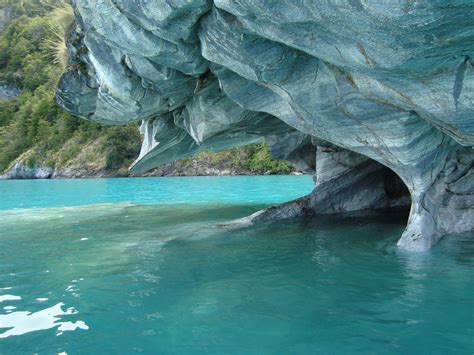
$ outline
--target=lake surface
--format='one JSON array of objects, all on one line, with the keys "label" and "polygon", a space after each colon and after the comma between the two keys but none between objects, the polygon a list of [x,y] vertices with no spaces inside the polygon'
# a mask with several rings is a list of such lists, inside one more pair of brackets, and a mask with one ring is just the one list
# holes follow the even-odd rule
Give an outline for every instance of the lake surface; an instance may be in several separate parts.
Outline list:
[{"label": "lake surface", "polygon": [[199,354],[289,354],[407,353],[414,354],[472,354],[474,350],[474,239],[472,233],[446,237],[431,252],[411,253],[398,250],[394,245],[405,227],[406,215],[388,215],[369,218],[301,218],[236,229],[219,228],[220,223],[247,215],[263,207],[301,196],[312,190],[311,177],[260,177],[160,178],[77,180],[0,181],[0,354],[30,353]]}]

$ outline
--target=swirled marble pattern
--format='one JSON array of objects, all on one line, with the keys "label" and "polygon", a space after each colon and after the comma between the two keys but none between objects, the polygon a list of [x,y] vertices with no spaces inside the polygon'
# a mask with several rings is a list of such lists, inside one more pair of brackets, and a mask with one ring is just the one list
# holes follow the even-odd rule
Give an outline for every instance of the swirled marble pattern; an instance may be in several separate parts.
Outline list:
[{"label": "swirled marble pattern", "polygon": [[[375,1],[371,0],[148,0],[73,0],[76,22],[69,36],[69,66],[58,85],[57,101],[67,111],[86,119],[113,124],[142,121],[143,144],[140,156],[131,168],[132,172],[146,170],[166,162],[191,156],[204,149],[218,150],[263,140],[267,141],[276,157],[286,159],[315,176],[316,188],[308,197],[249,216],[245,222],[289,217],[304,214],[336,213],[394,207],[412,203],[408,225],[399,242],[399,246],[412,250],[427,250],[446,234],[473,230],[474,221],[474,2],[466,0]],[[407,186],[411,200],[403,193],[405,188],[396,176]]]}]

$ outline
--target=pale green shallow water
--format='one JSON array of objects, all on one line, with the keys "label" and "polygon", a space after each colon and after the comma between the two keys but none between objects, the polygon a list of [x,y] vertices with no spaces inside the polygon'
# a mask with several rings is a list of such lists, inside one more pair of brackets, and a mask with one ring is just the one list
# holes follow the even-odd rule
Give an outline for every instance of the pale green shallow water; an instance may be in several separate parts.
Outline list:
[{"label": "pale green shallow water", "polygon": [[405,215],[368,218],[332,218],[296,219],[231,230],[216,226],[221,222],[246,215],[266,205],[302,195],[311,190],[311,180],[306,177],[242,177],[234,178],[88,180],[84,181],[0,181],[0,353],[108,353],[125,354],[139,352],[152,354],[225,353],[240,354],[287,353],[310,354],[384,353],[429,354],[472,354],[474,349],[473,284],[474,249],[473,235],[469,233],[446,238],[430,252],[421,254],[401,252],[393,246],[404,228]]}]

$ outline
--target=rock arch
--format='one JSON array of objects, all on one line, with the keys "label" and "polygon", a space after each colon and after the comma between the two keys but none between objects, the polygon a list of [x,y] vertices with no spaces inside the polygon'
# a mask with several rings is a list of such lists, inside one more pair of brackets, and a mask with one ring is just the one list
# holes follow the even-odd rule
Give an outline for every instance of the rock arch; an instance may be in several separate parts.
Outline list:
[{"label": "rock arch", "polygon": [[474,75],[473,62],[474,4],[426,0],[410,4],[348,1],[240,0],[195,0],[176,4],[163,0],[74,0],[77,22],[69,38],[70,63],[58,86],[56,101],[69,112],[87,119],[113,124],[142,120],[143,146],[140,156],[130,169],[136,171],[148,169],[168,161],[190,156],[205,148],[218,150],[266,139],[275,154],[298,164],[301,169],[315,172],[317,183],[315,192],[303,200],[265,211],[248,219],[276,218],[301,213],[330,213],[397,206],[407,202],[405,197],[387,193],[387,171],[394,171],[403,181],[411,194],[411,209],[408,225],[399,242],[399,246],[413,250],[425,250],[446,234],[472,230],[474,226],[474,183],[473,172],[474,150]]}]

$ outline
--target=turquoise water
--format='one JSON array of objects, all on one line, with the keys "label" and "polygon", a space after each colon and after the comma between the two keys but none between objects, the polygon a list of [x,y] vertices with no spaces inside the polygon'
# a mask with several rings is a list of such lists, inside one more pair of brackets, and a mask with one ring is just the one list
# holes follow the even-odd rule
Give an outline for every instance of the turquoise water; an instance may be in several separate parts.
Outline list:
[{"label": "turquoise water", "polygon": [[406,216],[395,215],[370,218],[301,218],[236,229],[219,228],[219,223],[247,215],[266,205],[303,195],[312,189],[311,179],[304,177],[223,177],[219,178],[186,178],[33,181],[0,181],[0,353],[65,353],[228,354],[314,354],[382,353],[393,354],[472,354],[474,349],[473,282],[474,251],[473,234],[446,237],[435,249],[423,254],[402,252],[393,246],[404,228]]},{"label": "turquoise water", "polygon": [[0,209],[56,207],[125,202],[140,204],[214,204],[271,204],[280,203],[309,193],[314,187],[311,176],[227,176],[225,177],[189,177],[135,178],[56,180],[8,180],[0,181]]}]

